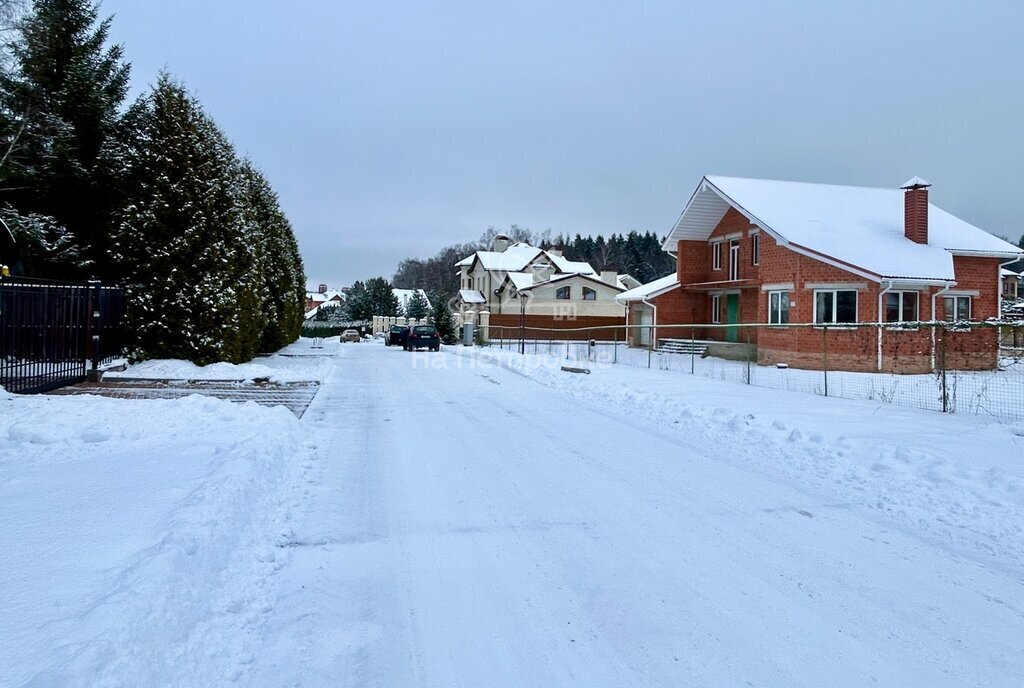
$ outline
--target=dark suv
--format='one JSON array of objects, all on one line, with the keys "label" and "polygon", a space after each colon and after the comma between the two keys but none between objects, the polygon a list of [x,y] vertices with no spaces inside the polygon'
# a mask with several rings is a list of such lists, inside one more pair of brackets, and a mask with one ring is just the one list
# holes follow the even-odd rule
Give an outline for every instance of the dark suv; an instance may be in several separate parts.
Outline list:
[{"label": "dark suv", "polygon": [[392,325],[385,341],[385,345],[390,346],[395,345],[405,347],[407,339],[409,334],[410,328],[406,326]]},{"label": "dark suv", "polygon": [[422,348],[428,348],[433,351],[440,351],[440,339],[439,334],[434,326],[426,325],[428,326],[414,326],[408,334],[405,346],[405,349],[410,351]]}]

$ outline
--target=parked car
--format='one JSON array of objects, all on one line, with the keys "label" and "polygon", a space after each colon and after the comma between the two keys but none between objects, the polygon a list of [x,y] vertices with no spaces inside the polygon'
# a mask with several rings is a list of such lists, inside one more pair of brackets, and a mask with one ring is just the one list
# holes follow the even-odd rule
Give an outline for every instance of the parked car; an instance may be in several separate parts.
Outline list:
[{"label": "parked car", "polygon": [[357,329],[347,329],[342,332],[341,338],[341,342],[356,342],[360,341],[361,337]]},{"label": "parked car", "polygon": [[408,326],[392,325],[385,339],[385,345],[389,346],[394,345],[405,347],[410,329]]},{"label": "parked car", "polygon": [[433,351],[440,351],[440,339],[439,334],[434,326],[426,325],[428,326],[414,326],[408,334],[405,349],[410,351],[421,348],[428,348]]}]

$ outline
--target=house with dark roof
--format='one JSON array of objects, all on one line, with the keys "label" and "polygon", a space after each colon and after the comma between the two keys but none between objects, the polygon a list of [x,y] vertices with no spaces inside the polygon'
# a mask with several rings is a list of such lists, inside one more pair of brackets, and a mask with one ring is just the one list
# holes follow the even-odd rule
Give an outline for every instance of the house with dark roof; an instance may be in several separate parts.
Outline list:
[{"label": "house with dark roof", "polygon": [[[752,348],[759,363],[811,368],[822,367],[823,330],[829,331],[829,365],[845,370],[915,372],[931,371],[935,364],[934,328],[913,325],[922,321],[982,321],[1000,317],[1000,268],[1024,254],[1019,248],[929,203],[929,183],[915,176],[898,189],[875,188],[710,176],[702,178],[662,246],[677,259],[676,274],[620,294],[616,300],[628,306],[629,323],[651,325],[631,331],[634,345],[656,346],[660,337],[696,337],[705,341],[731,343]],[[998,357],[998,334],[994,329],[959,334],[956,366],[968,368],[994,368]],[[667,333],[665,325],[708,325]],[[876,327],[856,327],[857,323],[875,323]],[[745,323],[760,324],[757,328],[740,328]]]}]

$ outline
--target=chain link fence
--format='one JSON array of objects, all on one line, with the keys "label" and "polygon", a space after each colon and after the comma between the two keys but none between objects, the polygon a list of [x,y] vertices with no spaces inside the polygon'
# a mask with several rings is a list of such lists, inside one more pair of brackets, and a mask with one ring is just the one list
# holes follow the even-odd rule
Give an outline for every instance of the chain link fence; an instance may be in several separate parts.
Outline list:
[{"label": "chain link fence", "polygon": [[578,365],[622,365],[654,369],[781,390],[872,401],[950,413],[985,415],[1001,422],[1024,422],[1024,321],[971,322],[859,323],[826,326],[810,323],[771,326],[759,324],[636,325],[607,328],[616,331],[613,342],[592,336],[594,328],[582,328],[567,338],[565,329],[521,328],[491,328],[489,345],[521,353],[553,356]]}]

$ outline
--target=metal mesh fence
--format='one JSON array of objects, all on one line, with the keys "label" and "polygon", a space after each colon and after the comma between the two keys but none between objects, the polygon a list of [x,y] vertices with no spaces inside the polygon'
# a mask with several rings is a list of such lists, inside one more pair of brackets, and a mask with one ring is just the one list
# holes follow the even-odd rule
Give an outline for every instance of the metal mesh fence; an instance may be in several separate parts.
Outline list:
[{"label": "metal mesh fence", "polygon": [[566,339],[562,330],[535,328],[491,328],[489,345],[521,353],[555,356],[576,364],[634,366],[788,391],[874,401],[942,412],[984,415],[1002,422],[1024,422],[1024,321],[955,322],[929,322],[892,324],[856,323],[828,327],[810,323],[773,327],[762,324],[713,324],[616,327],[617,336],[612,342],[590,337]]}]

